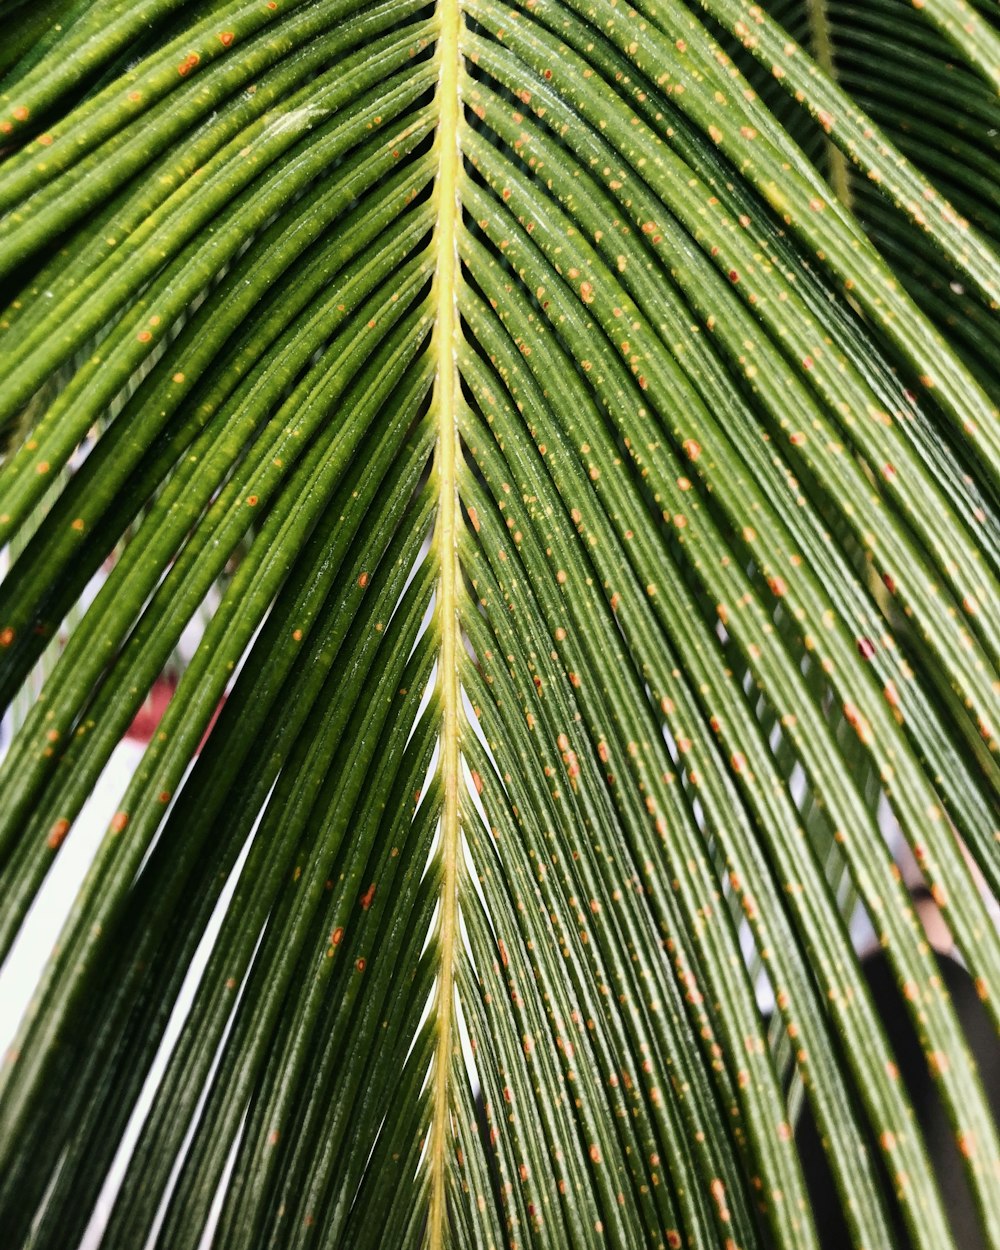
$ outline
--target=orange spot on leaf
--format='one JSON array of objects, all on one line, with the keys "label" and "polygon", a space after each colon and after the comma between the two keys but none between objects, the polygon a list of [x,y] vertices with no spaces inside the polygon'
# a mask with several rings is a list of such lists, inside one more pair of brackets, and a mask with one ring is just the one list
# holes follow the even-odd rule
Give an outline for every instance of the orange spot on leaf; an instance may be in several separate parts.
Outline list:
[{"label": "orange spot on leaf", "polygon": [[70,822],[66,819],[60,819],[53,824],[46,841],[46,845],[52,850],[57,850],[64,840],[70,828]]}]

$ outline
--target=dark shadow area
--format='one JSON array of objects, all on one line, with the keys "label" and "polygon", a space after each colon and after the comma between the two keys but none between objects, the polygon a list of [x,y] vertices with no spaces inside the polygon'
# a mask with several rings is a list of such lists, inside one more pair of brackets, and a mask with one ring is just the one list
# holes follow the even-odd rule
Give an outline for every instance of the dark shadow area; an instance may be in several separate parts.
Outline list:
[{"label": "dark shadow area", "polygon": [[[950,1126],[887,959],[879,953],[864,961],[864,968],[874,1002],[879,1009],[905,1085],[914,1106],[953,1229],[955,1240],[965,1250],[992,1250],[985,1241],[963,1170],[963,1163]],[[992,1024],[967,971],[952,957],[938,956],[939,968],[979,1070],[994,1117],[1000,1116],[1000,1050]],[[823,1151],[810,1109],[806,1103],[797,1128],[797,1139],[823,1250],[841,1250],[851,1244],[834,1179]],[[912,1243],[897,1213],[896,1250],[910,1250]],[[874,1138],[869,1145],[873,1156],[879,1158],[881,1153]],[[891,1191],[890,1179],[885,1175],[885,1186]]]}]

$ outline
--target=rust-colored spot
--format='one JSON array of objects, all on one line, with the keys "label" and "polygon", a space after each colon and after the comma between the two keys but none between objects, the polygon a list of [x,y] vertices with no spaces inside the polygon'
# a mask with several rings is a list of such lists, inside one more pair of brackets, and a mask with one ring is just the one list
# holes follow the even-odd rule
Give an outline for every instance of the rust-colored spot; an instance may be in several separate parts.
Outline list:
[{"label": "rust-colored spot", "polygon": [[722,1181],[715,1177],[710,1183],[709,1190],[719,1209],[719,1218],[724,1222],[729,1222],[730,1218],[730,1213],[725,1201],[725,1187]]},{"label": "rust-colored spot", "polygon": [[13,643],[15,636],[15,631],[10,627],[5,627],[0,633],[0,647],[7,648]]},{"label": "rust-colored spot", "polygon": [[344,932],[343,927],[338,927],[333,930],[330,939],[330,941],[333,946],[339,945],[343,937]]},{"label": "rust-colored spot", "polygon": [[246,504],[250,507],[254,507],[259,503],[259,498],[257,494],[252,494],[247,496],[246,500]]},{"label": "rust-colored spot", "polygon": [[129,817],[127,813],[123,811],[119,811],[113,817],[110,823],[111,829],[117,833],[123,831],[127,825]]},{"label": "rust-colored spot", "polygon": [[47,133],[46,134],[42,134],[37,137],[37,142],[44,146],[50,146],[53,142],[53,136]]},{"label": "rust-colored spot", "polygon": [[153,337],[151,331],[144,329],[137,333],[137,340],[144,343],[150,342]]},{"label": "rust-colored spot", "polygon": [[366,891],[361,896],[359,901],[363,911],[368,911],[375,896],[376,888],[375,883],[371,883]]},{"label": "rust-colored spot", "polygon": [[360,588],[365,588],[368,582],[369,578],[369,574],[366,572],[362,572],[358,578],[358,584]]},{"label": "rust-colored spot", "polygon": [[223,46],[227,47],[231,46],[234,40],[235,36],[232,31],[224,31],[219,33],[219,39]]},{"label": "rust-colored spot", "polygon": [[158,797],[160,802],[164,804],[168,803],[171,797],[169,790],[164,790],[160,792]]},{"label": "rust-colored spot", "polygon": [[302,630],[297,628],[298,629],[293,630],[292,635],[293,639],[297,642],[302,640],[303,634]]},{"label": "rust-colored spot", "polygon": [[857,734],[861,741],[867,743],[871,741],[871,727],[868,721],[857,707],[850,703],[844,703],[843,712],[845,718]]},{"label": "rust-colored spot", "polygon": [[16,106],[12,109],[12,114],[16,120],[21,121],[27,120],[29,116],[29,109],[25,106],[22,105]]},{"label": "rust-colored spot", "polygon": [[927,1060],[928,1067],[933,1077],[938,1078],[948,1071],[950,1065],[948,1056],[942,1052],[936,1051],[928,1053]]},{"label": "rust-colored spot", "polygon": [[355,963],[355,967],[359,973],[363,973],[367,967],[366,961],[363,957],[357,959]]},{"label": "rust-colored spot", "polygon": [[875,647],[871,640],[866,637],[862,637],[857,640],[857,650],[861,658],[867,661],[872,659],[875,654]]},{"label": "rust-colored spot", "polygon": [[480,524],[477,511],[474,507],[468,507],[468,515],[473,528],[477,534],[480,530]]},{"label": "rust-colored spot", "polygon": [[85,521],[81,518],[76,518],[71,523],[71,527],[74,531],[81,532],[85,529]]},{"label": "rust-colored spot", "polygon": [[591,1144],[589,1151],[589,1156],[592,1162],[596,1164],[601,1163],[601,1154],[597,1144]]},{"label": "rust-colored spot", "polygon": [[70,824],[69,820],[63,818],[55,822],[50,830],[45,844],[52,850],[57,850],[64,840],[70,828]]},{"label": "rust-colored spot", "polygon": [[470,770],[473,783],[476,790],[477,794],[481,795],[483,791],[483,783],[481,775],[476,770]]}]

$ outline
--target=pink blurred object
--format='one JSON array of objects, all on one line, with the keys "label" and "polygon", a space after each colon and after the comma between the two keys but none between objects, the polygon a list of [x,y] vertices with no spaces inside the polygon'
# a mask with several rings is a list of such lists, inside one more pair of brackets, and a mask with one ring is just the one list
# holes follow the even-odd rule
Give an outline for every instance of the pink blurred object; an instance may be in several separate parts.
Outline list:
[{"label": "pink blurred object", "polygon": [[[134,718],[125,736],[127,740],[144,745],[150,742],[157,729],[177,687],[178,681],[176,674],[160,675],[154,683],[146,699]],[[198,748],[199,753],[213,729],[226,700],[224,695],[220,700],[206,729]]]}]

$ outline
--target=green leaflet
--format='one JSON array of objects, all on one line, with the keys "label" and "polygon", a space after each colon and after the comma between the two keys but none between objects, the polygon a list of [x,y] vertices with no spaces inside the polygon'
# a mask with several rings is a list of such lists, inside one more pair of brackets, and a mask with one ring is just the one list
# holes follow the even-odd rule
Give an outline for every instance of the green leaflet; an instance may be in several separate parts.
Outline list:
[{"label": "green leaflet", "polygon": [[885,831],[899,829],[992,1019],[1000,1024],[997,828],[1000,602],[998,363],[997,8],[987,1],[644,0],[629,10],[607,0],[98,0],[6,5],[0,91],[0,526],[12,556],[0,590],[0,693],[7,708],[42,684],[0,761],[0,936],[6,953],[79,831],[81,811],[185,630],[214,590],[219,601],[97,849],[0,1077],[0,1225],[4,1245],[65,1250],[95,1221],[102,1247],[476,1247],[820,1247],[796,1132],[803,1105],[815,1119],[854,1246],[952,1246],[951,1214],[851,936],[857,904],[885,950],[953,1135],[986,1242],[1000,1242],[1000,1145],[979,1075]]},{"label": "green leaflet", "polygon": [[[937,4],[920,13],[906,0],[884,0],[863,6],[843,0],[773,0],[763,7],[805,48],[813,47],[830,82],[798,55],[783,33],[763,21],[750,33],[743,4],[720,6],[718,15],[726,31],[736,33],[736,58],[769,105],[819,163],[827,165],[839,198],[851,206],[880,251],[892,262],[902,283],[948,334],[981,384],[996,398],[995,370],[989,360],[996,343],[995,295],[980,291],[967,266],[983,235],[995,246],[998,235],[994,188],[997,176],[996,89],[988,63],[956,61],[949,31],[975,29],[978,52],[997,63],[996,35],[989,36],[987,4],[981,16],[966,4]],[[872,120],[879,128],[881,148],[895,148],[889,170],[879,161],[870,173],[865,163]],[[950,241],[929,227],[928,213],[942,221]],[[914,179],[914,172],[925,176],[923,190]]]}]

